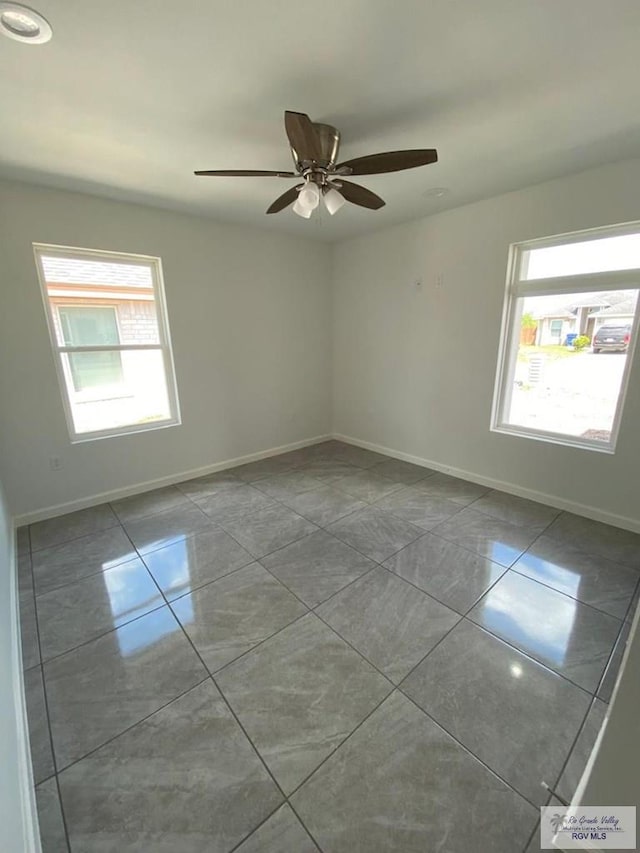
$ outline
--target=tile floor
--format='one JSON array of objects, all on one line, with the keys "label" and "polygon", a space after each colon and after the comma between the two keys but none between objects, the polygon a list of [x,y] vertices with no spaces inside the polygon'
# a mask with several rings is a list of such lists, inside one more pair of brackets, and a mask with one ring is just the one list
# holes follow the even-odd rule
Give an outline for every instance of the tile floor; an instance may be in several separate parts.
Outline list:
[{"label": "tile floor", "polygon": [[537,807],[547,802],[541,779],[570,798],[603,719],[626,640],[640,577],[640,536],[334,441],[39,523],[19,531],[19,570],[25,675],[36,791],[44,853],[291,853],[462,852],[522,853],[537,850]]}]

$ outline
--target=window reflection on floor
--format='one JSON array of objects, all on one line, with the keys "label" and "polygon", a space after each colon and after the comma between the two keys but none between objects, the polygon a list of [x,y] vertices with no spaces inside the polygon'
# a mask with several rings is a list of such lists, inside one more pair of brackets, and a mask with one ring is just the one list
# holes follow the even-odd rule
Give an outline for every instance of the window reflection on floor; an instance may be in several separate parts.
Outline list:
[{"label": "window reflection on floor", "polygon": [[[485,626],[519,647],[552,664],[560,665],[564,663],[571,643],[578,602],[570,598],[548,593],[548,589],[531,581],[527,586],[526,597],[508,582],[498,584],[487,599],[483,611],[483,621]],[[563,579],[566,589],[569,582],[574,596],[580,584],[580,577],[557,566],[558,571],[567,572],[568,577]],[[501,544],[497,542],[493,546],[494,560],[500,551]]]},{"label": "window reflection on floor", "polygon": [[[181,628],[175,619],[168,620],[136,619],[147,612],[149,602],[142,599],[142,583],[148,579],[130,572],[118,572],[117,567],[103,574],[114,624],[124,621],[129,622],[126,630],[115,631],[122,656],[128,656],[152,645],[165,636]],[[172,584],[172,592],[176,589],[186,592],[190,592],[189,575],[188,540],[183,537],[170,548],[166,550],[175,574],[175,588]],[[193,620],[193,613],[191,597],[187,597],[182,608],[188,622]]]}]

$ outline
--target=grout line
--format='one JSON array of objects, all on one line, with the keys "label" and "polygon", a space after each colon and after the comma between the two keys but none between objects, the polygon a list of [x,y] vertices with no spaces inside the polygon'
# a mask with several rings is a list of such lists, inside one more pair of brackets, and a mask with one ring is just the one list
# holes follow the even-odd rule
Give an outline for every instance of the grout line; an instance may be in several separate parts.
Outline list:
[{"label": "grout line", "polygon": [[58,771],[57,775],[60,776],[72,767],[83,761],[136,727],[147,720],[190,692],[203,684],[209,680],[209,676],[205,674],[201,680],[191,685],[180,693],[169,700],[140,719],[133,723],[82,755],[67,764]]},{"label": "grout line", "polygon": [[[31,555],[38,554],[48,550],[61,547],[84,538],[102,533],[122,525],[117,516],[113,513],[115,521],[114,524],[84,533],[79,536],[75,536],[41,548],[35,549],[31,549]],[[28,525],[30,528],[39,524],[56,520],[55,516],[54,518],[48,519]],[[65,516],[59,516],[58,520]],[[84,510],[79,510],[76,512],[81,512]],[[111,510],[110,504],[107,504]]]},{"label": "grout line", "polygon": [[[286,796],[242,724],[217,682],[213,674],[207,665],[191,638],[173,610],[170,603],[165,599],[171,613],[178,624],[184,636],[207,673],[224,702],[238,725],[251,745],[259,759],[281,795],[286,799]],[[164,594],[158,585],[159,592],[164,598]],[[157,585],[156,579],[151,576],[154,582]]]},{"label": "grout line", "polygon": [[464,751],[470,755],[495,777],[499,780],[519,797],[529,803],[539,815],[540,806],[534,802],[516,788],[494,769],[489,765],[460,740],[430,713],[420,706],[412,697],[408,695],[400,687],[398,691],[422,713],[458,744]]},{"label": "grout line", "polygon": [[[37,635],[38,648],[40,660],[40,670],[47,729],[49,740],[49,747],[51,751],[56,788],[58,795],[59,804],[65,836],[67,850],[71,851],[70,836],[66,816],[62,800],[58,777],[58,761],[54,744],[49,707],[49,703],[44,664],[42,657],[42,647],[37,603],[35,593],[35,579],[33,576],[33,563],[31,560],[31,568],[33,584],[35,619],[35,627]],[[40,832],[40,822],[38,816],[38,827]]]}]

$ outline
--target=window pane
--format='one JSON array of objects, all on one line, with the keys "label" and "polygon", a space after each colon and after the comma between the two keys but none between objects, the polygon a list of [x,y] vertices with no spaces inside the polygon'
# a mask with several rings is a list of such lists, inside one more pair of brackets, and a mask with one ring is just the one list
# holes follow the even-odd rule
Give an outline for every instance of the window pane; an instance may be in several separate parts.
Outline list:
[{"label": "window pane", "polygon": [[549,432],[606,442],[610,440],[634,321],[638,290],[625,290],[584,294],[576,293],[553,297],[539,296],[518,299],[515,311],[517,343],[511,386],[507,391],[507,406],[503,417],[508,425],[521,426],[541,432]]},{"label": "window pane", "polygon": [[[65,372],[67,388],[75,431],[81,434],[150,423],[170,419],[171,413],[165,378],[162,350],[148,350],[124,351],[113,353],[71,353],[69,362],[70,370]],[[87,356],[94,360],[98,356],[117,357],[120,361],[118,367],[113,360],[109,367],[95,362],[89,367],[83,363],[80,386],[76,388],[76,373],[71,361]],[[119,371],[117,382],[113,381]]]},{"label": "window pane", "polygon": [[63,341],[66,346],[82,346],[120,344],[116,317],[116,310],[112,307],[82,307],[60,306],[59,312]]},{"label": "window pane", "polygon": [[526,280],[620,270],[640,269],[640,234],[629,234],[612,237],[608,237],[550,247],[532,249],[523,251],[519,279]]},{"label": "window pane", "polygon": [[60,345],[135,344],[156,344],[160,343],[159,326],[154,295],[152,272],[150,266],[78,258],[43,255],[41,259],[46,281],[47,293],[53,308],[57,340]]},{"label": "window pane", "polygon": [[122,361],[120,352],[84,352],[67,354],[75,392],[81,391],[90,388],[118,385],[123,383]]}]

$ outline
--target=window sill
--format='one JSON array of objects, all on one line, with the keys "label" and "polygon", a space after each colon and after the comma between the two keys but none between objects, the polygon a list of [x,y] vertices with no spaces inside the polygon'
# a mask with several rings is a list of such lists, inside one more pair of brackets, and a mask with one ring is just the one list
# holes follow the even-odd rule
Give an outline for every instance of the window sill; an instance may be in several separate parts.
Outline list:
[{"label": "window sill", "polygon": [[100,431],[72,435],[71,440],[71,444],[78,444],[103,439],[130,435],[147,432],[153,430],[158,430],[181,425],[181,419],[172,419],[170,420],[156,421],[143,424],[133,424],[117,428]]},{"label": "window sill", "polygon": [[604,442],[559,434],[540,432],[523,427],[502,424],[490,426],[491,432],[549,443],[577,449],[588,450],[609,455],[615,455],[615,442]]}]

